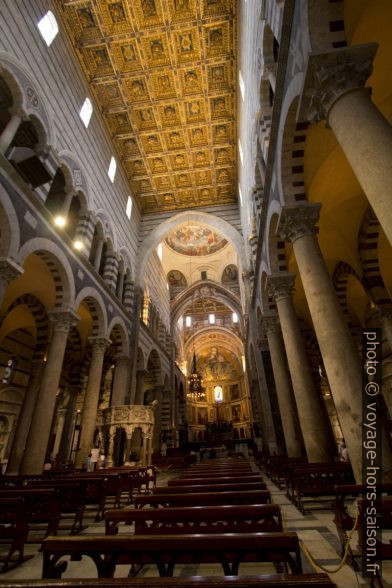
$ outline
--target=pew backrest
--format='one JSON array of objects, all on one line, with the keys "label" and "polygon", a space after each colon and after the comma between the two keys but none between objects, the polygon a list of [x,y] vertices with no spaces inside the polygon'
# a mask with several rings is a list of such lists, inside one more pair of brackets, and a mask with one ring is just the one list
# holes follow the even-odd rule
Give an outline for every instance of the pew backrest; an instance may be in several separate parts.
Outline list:
[{"label": "pew backrest", "polygon": [[195,506],[186,508],[180,507],[175,508],[133,509],[121,509],[109,510],[105,512],[105,526],[107,535],[116,535],[120,529],[119,525],[134,525],[134,534],[170,534],[201,533],[270,532],[283,530],[281,511],[279,505],[226,505],[228,506],[200,507]]}]

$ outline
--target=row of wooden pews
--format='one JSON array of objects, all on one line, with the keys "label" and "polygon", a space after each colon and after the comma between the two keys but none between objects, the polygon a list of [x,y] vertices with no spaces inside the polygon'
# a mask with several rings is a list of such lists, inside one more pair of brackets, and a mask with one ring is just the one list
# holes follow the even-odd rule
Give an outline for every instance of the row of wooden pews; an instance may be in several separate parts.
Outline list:
[{"label": "row of wooden pews", "polygon": [[43,475],[4,476],[0,477],[0,543],[8,545],[8,552],[4,552],[1,557],[2,565],[1,571],[7,571],[10,564],[18,564],[24,561],[24,543],[41,543],[43,539],[49,535],[56,535],[60,530],[76,534],[84,528],[84,520],[92,517],[97,521],[103,518],[105,508],[109,506],[120,508],[122,503],[128,504],[132,502],[135,493],[147,492],[151,481],[154,489],[157,473],[151,468],[142,467],[117,470],[101,470],[89,473],[66,470]]},{"label": "row of wooden pews", "polygon": [[[259,473],[245,460],[214,460],[210,463],[194,465],[181,476],[163,488],[158,487],[150,494],[141,494],[135,497],[134,505],[121,509],[112,509],[105,512],[105,535],[90,535],[46,538],[43,543],[43,579],[60,578],[68,565],[86,555],[95,563],[98,580],[90,580],[90,586],[108,585],[146,586],[164,588],[172,586],[183,587],[195,585],[203,587],[232,586],[248,587],[257,585],[280,586],[335,586],[325,574],[303,575],[299,543],[296,533],[283,531],[280,507],[271,504],[271,498]],[[221,565],[222,577],[172,578],[176,565],[214,563]],[[118,565],[130,565],[132,572],[147,564],[156,566],[161,578],[130,578],[126,580],[112,579]],[[244,562],[270,562],[277,566],[278,574],[247,577],[238,576],[240,565]],[[248,484],[256,485],[254,489],[248,490]],[[246,477],[253,480],[241,483]],[[70,555],[70,562],[64,561]]]},{"label": "row of wooden pews", "polygon": [[[331,506],[334,516],[333,522],[335,523],[341,546],[341,555],[343,555],[348,535],[353,528],[355,523],[355,516],[352,510],[353,502],[358,499],[357,505],[358,509],[357,534],[358,540],[358,553],[362,557],[362,546],[364,543],[364,536],[367,528],[363,526],[364,517],[362,512],[366,506],[373,506],[377,505],[377,509],[380,515],[377,521],[377,524],[382,533],[392,531],[392,483],[384,483],[378,488],[379,502],[374,501],[371,505],[365,503],[366,497],[369,496],[369,488],[364,485],[337,485],[335,489],[335,498]],[[378,560],[392,560],[392,542],[383,542],[377,541]],[[351,546],[348,550],[348,562],[355,570],[357,566]]]},{"label": "row of wooden pews", "polygon": [[306,458],[291,458],[284,456],[271,456],[266,462],[266,473],[280,489],[286,488],[286,495],[297,508],[304,514],[307,510],[319,507],[328,508],[335,492],[335,485],[341,485],[354,484],[354,478],[351,465],[345,462],[307,463]]},{"label": "row of wooden pews", "polygon": [[[348,510],[360,511],[357,522],[357,543],[359,556],[363,556],[362,549],[363,538],[366,530],[363,526],[363,522],[366,518],[363,514],[366,496],[369,492],[369,487],[355,484],[351,464],[344,462],[310,463],[304,458],[290,458],[283,456],[270,456],[265,463],[266,472],[274,483],[281,489],[285,487],[287,496],[304,515],[307,510],[318,508],[331,510],[334,516],[333,522],[335,523],[341,547],[340,556],[344,555],[348,536],[356,521],[355,513]],[[384,483],[378,489],[379,500],[377,507],[381,515],[376,524],[384,531],[392,531],[392,483]],[[377,541],[378,560],[392,560],[392,549],[391,542],[385,542]],[[355,569],[359,569],[352,550],[349,546],[347,562]],[[357,505],[353,503],[358,499]]]}]

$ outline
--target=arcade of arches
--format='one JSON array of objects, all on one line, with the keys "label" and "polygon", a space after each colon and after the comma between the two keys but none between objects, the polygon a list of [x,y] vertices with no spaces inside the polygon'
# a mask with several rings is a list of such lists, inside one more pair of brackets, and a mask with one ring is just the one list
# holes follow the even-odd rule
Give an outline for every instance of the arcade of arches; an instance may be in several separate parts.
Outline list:
[{"label": "arcade of arches", "polygon": [[[382,425],[383,473],[391,480],[392,348],[392,171],[392,6],[390,0],[279,0],[170,2],[166,12],[159,2],[37,0],[31,10],[22,2],[14,19],[14,0],[3,0],[0,39],[0,459],[7,473],[39,474],[48,459],[84,466],[92,447],[100,446],[111,465],[134,460],[144,462],[206,446],[236,450],[240,446],[322,462],[337,459],[338,442],[344,437],[356,479],[361,480],[361,383],[362,331],[380,328],[377,358],[384,393],[375,399],[375,409]],[[47,47],[36,25],[49,9],[55,17],[60,31]],[[86,126],[78,112],[89,96],[94,114]],[[200,382],[196,392],[189,384],[195,370]],[[111,178],[107,172],[112,156],[118,165]]]}]

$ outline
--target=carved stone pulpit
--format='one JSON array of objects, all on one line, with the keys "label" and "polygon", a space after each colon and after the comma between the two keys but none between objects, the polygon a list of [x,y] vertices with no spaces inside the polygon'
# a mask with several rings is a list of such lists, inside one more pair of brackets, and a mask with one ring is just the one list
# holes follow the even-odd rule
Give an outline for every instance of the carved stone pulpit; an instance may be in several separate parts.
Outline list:
[{"label": "carved stone pulpit", "polygon": [[152,446],[152,442],[154,430],[154,407],[141,405],[124,405],[120,406],[113,406],[103,410],[98,411],[97,420],[97,425],[102,438],[108,435],[109,442],[108,447],[107,463],[109,467],[113,465],[113,461],[114,439],[118,428],[124,429],[126,434],[127,441],[129,444],[133,433],[138,427],[141,431],[143,440],[141,456],[141,465],[151,465]]}]

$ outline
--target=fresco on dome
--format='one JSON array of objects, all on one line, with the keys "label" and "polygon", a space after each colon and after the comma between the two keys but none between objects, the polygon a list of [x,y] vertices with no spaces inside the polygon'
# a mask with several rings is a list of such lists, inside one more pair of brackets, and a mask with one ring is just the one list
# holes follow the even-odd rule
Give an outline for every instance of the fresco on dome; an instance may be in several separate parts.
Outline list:
[{"label": "fresco on dome", "polygon": [[212,254],[220,250],[227,244],[227,240],[222,237],[217,233],[208,228],[197,225],[186,225],[175,230],[167,236],[165,240],[166,244],[176,252],[184,255],[201,256]]}]

